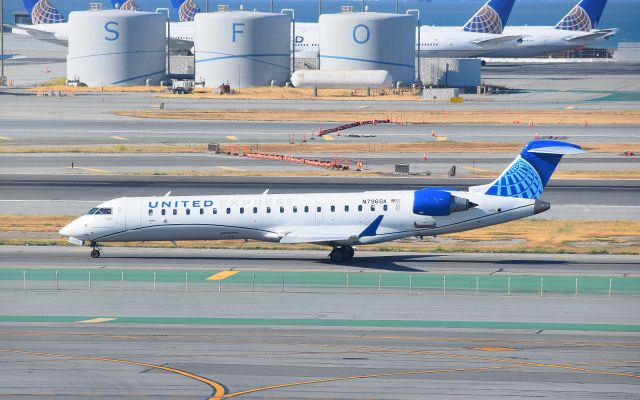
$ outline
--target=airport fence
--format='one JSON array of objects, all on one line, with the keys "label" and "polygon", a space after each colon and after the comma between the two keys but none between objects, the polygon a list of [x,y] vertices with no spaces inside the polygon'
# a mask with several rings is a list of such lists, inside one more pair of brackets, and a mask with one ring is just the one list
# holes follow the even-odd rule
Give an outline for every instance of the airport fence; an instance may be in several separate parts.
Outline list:
[{"label": "airport fence", "polygon": [[547,295],[575,297],[586,295],[610,298],[614,296],[640,296],[640,277],[577,276],[489,275],[410,273],[376,273],[366,272],[356,273],[334,272],[274,272],[179,270],[149,270],[129,269],[125,270],[35,269],[0,269],[0,290],[71,290],[116,291],[166,291],[255,292],[280,292],[295,293],[314,292],[391,293],[449,295],[498,295],[502,296],[531,295],[543,296]]}]

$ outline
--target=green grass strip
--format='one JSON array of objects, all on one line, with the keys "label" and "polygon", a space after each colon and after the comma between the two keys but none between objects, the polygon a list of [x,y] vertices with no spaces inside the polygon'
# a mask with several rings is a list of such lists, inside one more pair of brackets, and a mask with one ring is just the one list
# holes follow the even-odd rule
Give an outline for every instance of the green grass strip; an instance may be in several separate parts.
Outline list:
[{"label": "green grass strip", "polygon": [[[268,318],[223,318],[201,317],[167,317],[163,316],[151,317],[144,316],[136,317],[119,317],[109,316],[117,319],[103,323],[109,324],[146,324],[169,325],[235,325],[258,326],[328,326],[351,327],[418,328],[457,328],[480,329],[556,330],[571,331],[601,331],[640,332],[640,325],[577,323],[526,322],[476,321],[402,320],[368,320],[346,319],[310,319]],[[4,315],[0,317],[0,322],[23,323],[68,323],[94,319],[97,316],[18,316]]]}]

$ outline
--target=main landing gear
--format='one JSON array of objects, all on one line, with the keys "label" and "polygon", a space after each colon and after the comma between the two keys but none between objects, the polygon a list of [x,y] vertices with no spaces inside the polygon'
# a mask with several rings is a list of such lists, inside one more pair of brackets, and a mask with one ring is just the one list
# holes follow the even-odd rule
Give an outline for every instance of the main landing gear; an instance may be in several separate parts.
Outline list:
[{"label": "main landing gear", "polygon": [[350,246],[335,246],[329,255],[331,262],[335,263],[339,263],[351,260],[354,256],[354,249]]},{"label": "main landing gear", "polygon": [[90,253],[91,258],[99,258],[101,254],[101,248],[96,242],[92,242],[91,244],[92,250]]}]

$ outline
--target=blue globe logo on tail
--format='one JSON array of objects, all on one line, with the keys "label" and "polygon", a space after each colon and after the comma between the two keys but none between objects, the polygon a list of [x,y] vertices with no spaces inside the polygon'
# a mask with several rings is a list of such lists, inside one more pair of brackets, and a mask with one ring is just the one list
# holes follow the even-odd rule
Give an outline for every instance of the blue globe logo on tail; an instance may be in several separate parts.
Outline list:
[{"label": "blue globe logo on tail", "polygon": [[60,23],[65,22],[65,20],[61,13],[47,0],[40,0],[34,4],[31,10],[31,16],[33,24],[45,24]]},{"label": "blue globe logo on tail", "polygon": [[120,7],[121,10],[140,11],[141,9],[134,0],[126,0]]},{"label": "blue globe logo on tail", "polygon": [[592,29],[592,25],[591,20],[588,14],[580,5],[577,5],[556,25],[556,29],[575,31],[589,31]]},{"label": "blue globe logo on tail", "polygon": [[489,33],[500,34],[503,30],[502,20],[496,11],[487,3],[470,19],[464,27],[464,31],[470,32]]},{"label": "blue globe logo on tail", "polygon": [[180,6],[178,10],[179,19],[183,22],[188,21],[193,21],[196,14],[200,12],[200,10],[193,0],[185,0]]},{"label": "blue globe logo on tail", "polygon": [[509,197],[535,199],[539,198],[543,190],[543,184],[538,173],[531,164],[519,156],[512,164],[494,183],[485,194]]}]

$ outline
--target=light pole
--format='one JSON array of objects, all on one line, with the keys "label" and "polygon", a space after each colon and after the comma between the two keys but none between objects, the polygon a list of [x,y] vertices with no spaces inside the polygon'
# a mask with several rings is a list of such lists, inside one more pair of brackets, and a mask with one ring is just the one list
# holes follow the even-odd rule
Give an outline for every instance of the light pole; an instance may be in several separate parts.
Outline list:
[{"label": "light pole", "polygon": [[420,10],[416,9],[408,9],[406,12],[407,16],[413,14],[417,15],[417,57],[418,81],[421,85],[421,75],[420,64],[421,66],[420,57],[421,46],[420,27]]},{"label": "light pole", "polygon": [[0,0],[0,86],[3,86],[5,81],[4,68],[4,7],[3,0]]}]

